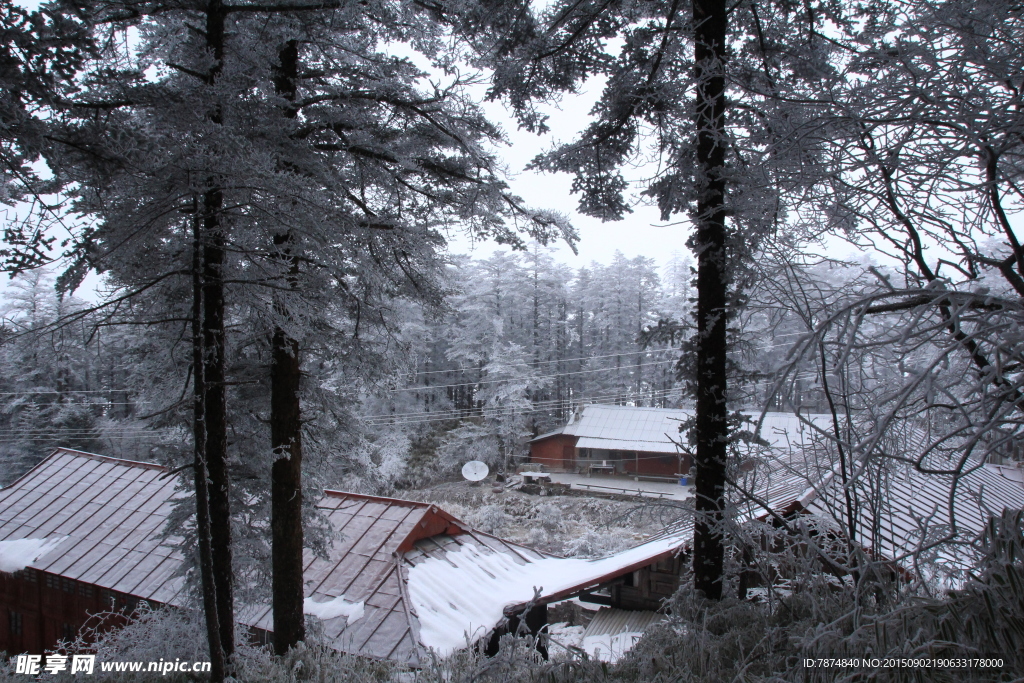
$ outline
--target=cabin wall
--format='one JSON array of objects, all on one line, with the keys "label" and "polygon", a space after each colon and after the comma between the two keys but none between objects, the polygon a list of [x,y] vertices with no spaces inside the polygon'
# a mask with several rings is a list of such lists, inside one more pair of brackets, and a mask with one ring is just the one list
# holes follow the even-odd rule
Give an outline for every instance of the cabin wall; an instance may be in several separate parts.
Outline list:
[{"label": "cabin wall", "polygon": [[630,474],[651,475],[673,477],[679,474],[686,474],[689,470],[689,457],[684,455],[641,452],[623,454],[622,462],[625,473]]},{"label": "cabin wall", "polygon": [[109,628],[124,622],[124,617],[109,618],[101,621],[91,615],[119,610],[130,612],[137,607],[139,600],[133,597],[67,578],[33,569],[26,569],[12,574],[0,572],[0,651],[6,651],[10,655],[25,653],[41,654],[45,651],[54,649],[60,640],[73,640],[86,622],[92,627]]},{"label": "cabin wall", "polygon": [[540,464],[552,471],[560,471],[573,470],[575,463],[575,445],[576,437],[571,435],[557,435],[530,444],[530,462]]}]

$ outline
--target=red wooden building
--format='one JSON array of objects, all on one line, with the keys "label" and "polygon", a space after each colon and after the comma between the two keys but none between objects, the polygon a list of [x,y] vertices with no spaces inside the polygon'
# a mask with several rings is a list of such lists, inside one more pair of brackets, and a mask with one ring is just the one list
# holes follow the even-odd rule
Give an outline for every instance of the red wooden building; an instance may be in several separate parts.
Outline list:
[{"label": "red wooden building", "polygon": [[552,471],[568,472],[651,475],[673,477],[689,473],[692,460],[690,455],[677,445],[680,440],[679,423],[688,417],[684,411],[667,409],[592,404],[583,407],[559,430],[536,437],[530,443],[530,461],[544,466]]},{"label": "red wooden building", "polygon": [[[133,609],[139,602],[188,608],[187,587],[178,572],[184,559],[178,549],[179,538],[162,536],[176,497],[176,480],[163,466],[59,449],[11,485],[0,490],[0,652],[40,654],[73,637],[96,613]],[[334,529],[334,541],[325,560],[305,551],[306,612],[322,618],[325,638],[340,651],[416,667],[428,657],[430,625],[452,618],[472,625],[472,642],[500,633],[506,618],[519,619],[524,608],[510,592],[509,603],[482,620],[471,613],[478,607],[458,590],[471,584],[470,570],[443,587],[409,581],[410,571],[429,576],[433,567],[449,567],[451,558],[467,553],[506,565],[508,582],[543,561],[566,561],[474,530],[432,504],[327,491],[318,505]],[[603,590],[598,602],[636,609],[653,609],[677,587],[679,560],[675,557],[684,540],[628,550],[628,556],[598,566],[593,573],[561,581],[557,594],[549,593],[525,615],[526,625],[535,630],[546,621],[547,602]],[[273,627],[269,604],[236,605],[238,622],[249,626],[253,635],[264,639]],[[452,599],[433,600],[454,589]]]},{"label": "red wooden building", "polygon": [[[674,477],[689,474],[692,463],[691,454],[681,444],[685,442],[685,435],[680,434],[680,425],[694,416],[692,410],[592,404],[581,407],[564,427],[530,440],[530,462],[540,464],[554,472],[602,473]],[[808,423],[830,430],[830,415],[808,414],[798,417],[790,413],[764,413],[749,411],[751,431],[758,426],[760,437],[778,451],[800,451],[816,431]]]}]

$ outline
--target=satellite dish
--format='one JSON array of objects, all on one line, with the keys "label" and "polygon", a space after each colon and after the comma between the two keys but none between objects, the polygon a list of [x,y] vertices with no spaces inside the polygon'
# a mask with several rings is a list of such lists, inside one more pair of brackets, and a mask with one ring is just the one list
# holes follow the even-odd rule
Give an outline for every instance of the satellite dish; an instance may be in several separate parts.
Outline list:
[{"label": "satellite dish", "polygon": [[462,474],[464,478],[470,481],[480,481],[487,477],[489,470],[488,466],[483,461],[474,460],[466,463],[462,468]]}]

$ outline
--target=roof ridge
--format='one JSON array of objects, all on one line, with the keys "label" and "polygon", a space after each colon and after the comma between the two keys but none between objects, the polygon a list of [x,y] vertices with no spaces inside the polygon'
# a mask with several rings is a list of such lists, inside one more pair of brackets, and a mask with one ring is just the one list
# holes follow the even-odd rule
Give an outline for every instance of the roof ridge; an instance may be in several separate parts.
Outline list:
[{"label": "roof ridge", "polygon": [[0,488],[0,492],[16,487],[38,470],[58,456],[62,454],[121,465],[151,469],[155,469],[165,472],[169,471],[167,467],[154,463],[149,463],[124,459],[101,455],[64,447],[57,447],[49,454],[6,486]]},{"label": "roof ridge", "polygon": [[428,508],[433,506],[433,504],[424,502],[365,494],[329,489],[323,489],[324,496],[331,496],[347,498],[355,498],[408,506],[420,508]]},{"label": "roof ridge", "polygon": [[166,466],[155,463],[133,460],[104,455],[97,454],[64,447],[58,447],[51,456],[62,451],[70,455],[78,457],[83,457],[94,460],[132,467],[137,467],[160,470],[166,472],[171,471]]}]

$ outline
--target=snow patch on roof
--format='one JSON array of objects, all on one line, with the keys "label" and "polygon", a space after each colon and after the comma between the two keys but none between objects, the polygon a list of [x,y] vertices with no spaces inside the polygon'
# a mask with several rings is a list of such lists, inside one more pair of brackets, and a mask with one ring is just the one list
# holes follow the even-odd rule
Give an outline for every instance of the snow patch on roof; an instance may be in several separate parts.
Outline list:
[{"label": "snow patch on roof", "polygon": [[343,595],[323,602],[318,602],[312,597],[305,598],[303,604],[303,613],[315,616],[324,621],[344,616],[350,625],[363,617],[365,604],[363,601],[355,602],[349,602]]},{"label": "snow patch on roof", "polygon": [[12,573],[24,569],[36,560],[55,548],[69,536],[57,536],[48,538],[30,538],[0,541],[0,572]]},{"label": "snow patch on roof", "polygon": [[679,548],[691,538],[689,533],[664,537],[599,560],[564,558],[549,558],[523,563],[506,553],[485,553],[474,544],[466,543],[457,551],[448,551],[444,559],[432,557],[410,568],[408,574],[409,594],[420,623],[420,643],[444,656],[485,636],[503,620],[505,607],[527,603],[535,597],[535,589],[540,589],[540,598],[595,585],[609,575]]}]

